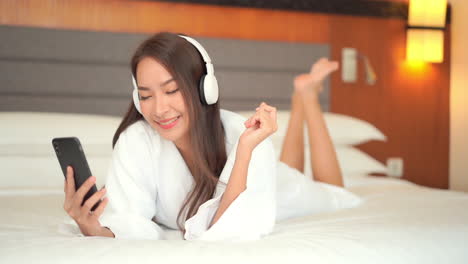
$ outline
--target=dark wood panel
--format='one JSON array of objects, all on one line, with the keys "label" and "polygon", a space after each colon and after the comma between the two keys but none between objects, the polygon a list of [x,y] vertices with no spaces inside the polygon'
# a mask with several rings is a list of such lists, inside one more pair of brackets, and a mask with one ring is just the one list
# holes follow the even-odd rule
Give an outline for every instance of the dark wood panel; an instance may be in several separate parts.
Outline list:
[{"label": "dark wood panel", "polygon": [[406,38],[403,21],[387,19],[355,18],[343,16],[338,16],[331,20],[331,34],[332,55],[334,59],[341,60],[341,48],[346,47],[353,47],[370,58],[378,77],[377,85],[369,86],[364,82],[362,63],[360,65],[358,82],[351,84],[346,84],[341,81],[339,75],[333,76],[331,85],[334,91],[331,98],[331,111],[347,114],[366,120],[374,124],[386,134],[389,142],[371,142],[358,147],[384,163],[388,157],[402,157],[404,161],[404,178],[416,183],[431,187],[448,188],[448,173],[449,91],[450,49],[449,41],[450,31],[446,35],[445,61],[440,64],[427,64],[413,65],[405,61],[405,50]]},{"label": "dark wood panel", "polygon": [[138,1],[65,1],[45,0],[41,1],[29,0],[21,1],[0,1],[0,24],[10,25],[100,31],[121,32],[148,33],[163,31],[181,32],[195,36],[257,40],[272,40],[294,42],[303,42],[326,43],[328,38],[328,15],[288,11],[276,11],[248,8],[211,6],[196,4]]},{"label": "dark wood panel", "polygon": [[[168,2],[191,3],[212,5],[257,8],[279,10],[290,10],[304,12],[309,12],[335,14],[361,16],[368,16],[386,18],[394,18],[407,19],[408,11],[408,4],[404,2],[392,1],[380,1],[358,0],[329,0],[325,1],[321,0],[294,0],[272,1],[244,0],[163,0],[163,2]],[[161,2],[161,0],[151,0],[153,1],[157,1]]]}]

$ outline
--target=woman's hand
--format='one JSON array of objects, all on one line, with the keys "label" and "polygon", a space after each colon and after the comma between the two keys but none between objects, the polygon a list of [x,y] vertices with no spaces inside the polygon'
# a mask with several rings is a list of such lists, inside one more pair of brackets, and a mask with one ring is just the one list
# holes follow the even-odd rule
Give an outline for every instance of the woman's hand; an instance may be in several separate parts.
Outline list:
[{"label": "woman's hand", "polygon": [[311,68],[310,73],[298,75],[294,80],[294,85],[295,91],[300,93],[309,92],[313,92],[318,95],[322,91],[323,87],[323,82],[326,77],[333,72],[337,70],[339,66],[338,62],[334,61],[330,61],[326,58],[320,58],[317,62],[313,64]]},{"label": "woman's hand", "polygon": [[256,113],[251,117],[244,123],[246,129],[240,137],[239,142],[239,146],[251,152],[257,145],[265,139],[272,134],[277,131],[277,111],[275,107],[270,106],[263,102],[256,109]]},{"label": "woman's hand", "polygon": [[108,198],[104,198],[95,211],[91,211],[91,209],[104,195],[107,189],[103,188],[94,194],[81,206],[84,197],[94,184],[96,179],[94,176],[89,177],[79,189],[75,191],[75,185],[72,167],[68,165],[66,179],[64,186],[65,196],[64,209],[71,218],[73,218],[78,225],[82,233],[86,236],[106,236],[110,230],[101,226],[98,220],[100,216],[103,212],[108,202]]}]

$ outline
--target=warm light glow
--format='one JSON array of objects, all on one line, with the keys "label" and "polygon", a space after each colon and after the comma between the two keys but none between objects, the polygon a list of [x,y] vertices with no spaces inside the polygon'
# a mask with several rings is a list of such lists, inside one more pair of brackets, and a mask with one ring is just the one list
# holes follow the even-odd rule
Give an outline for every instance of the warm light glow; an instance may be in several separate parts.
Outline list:
[{"label": "warm light glow", "polygon": [[409,9],[409,15],[408,24],[411,26],[442,27],[446,26],[445,25],[447,0],[410,0]]},{"label": "warm light glow", "polygon": [[405,60],[407,61],[403,61],[399,68],[401,76],[405,76],[405,77],[408,81],[418,83],[422,81],[427,81],[434,73],[433,69],[432,64],[427,63],[422,61],[411,61]]},{"label": "warm light glow", "polygon": [[443,61],[444,36],[444,32],[440,30],[416,29],[407,29],[407,60],[412,61],[422,61],[439,63]]},{"label": "warm light glow", "polygon": [[405,69],[409,72],[413,73],[418,72],[424,72],[427,64],[423,61],[419,61],[413,60],[415,61],[407,61],[405,64]]}]

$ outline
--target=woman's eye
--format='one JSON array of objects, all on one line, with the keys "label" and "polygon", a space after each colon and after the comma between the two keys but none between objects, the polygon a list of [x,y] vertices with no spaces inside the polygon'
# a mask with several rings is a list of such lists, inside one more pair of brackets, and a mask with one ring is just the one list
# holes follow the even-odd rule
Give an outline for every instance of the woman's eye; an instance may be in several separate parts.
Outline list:
[{"label": "woman's eye", "polygon": [[165,92],[168,94],[172,94],[176,93],[179,89],[178,88],[176,89],[171,91]]},{"label": "woman's eye", "polygon": [[145,100],[151,97],[152,96],[140,96],[139,100],[140,99],[141,100]]}]

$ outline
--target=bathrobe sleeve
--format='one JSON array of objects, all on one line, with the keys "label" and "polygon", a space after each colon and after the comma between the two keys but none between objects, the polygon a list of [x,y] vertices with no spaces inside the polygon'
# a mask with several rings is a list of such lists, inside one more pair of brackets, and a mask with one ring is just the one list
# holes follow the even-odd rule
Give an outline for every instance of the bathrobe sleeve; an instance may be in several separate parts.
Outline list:
[{"label": "bathrobe sleeve", "polygon": [[141,239],[164,239],[164,232],[162,228],[155,223],[152,219],[155,215],[156,207],[156,200],[157,192],[155,183],[156,171],[153,158],[154,146],[158,142],[152,142],[153,139],[146,133],[141,123],[135,123],[124,131],[120,136],[114,148],[106,182],[107,195],[109,203],[100,219],[101,225],[109,228],[114,234],[116,238]]},{"label": "bathrobe sleeve", "polygon": [[200,206],[196,214],[185,222],[185,239],[190,240],[253,240],[258,239],[262,236],[272,232],[274,226],[276,213],[275,199],[276,183],[276,161],[272,141],[268,138],[254,148],[248,170],[246,189],[233,201],[216,223],[209,228],[211,222],[218,208],[225,189],[232,171],[235,160],[237,147],[237,143],[232,149],[228,156],[226,164],[221,174],[213,199],[209,200]]}]

